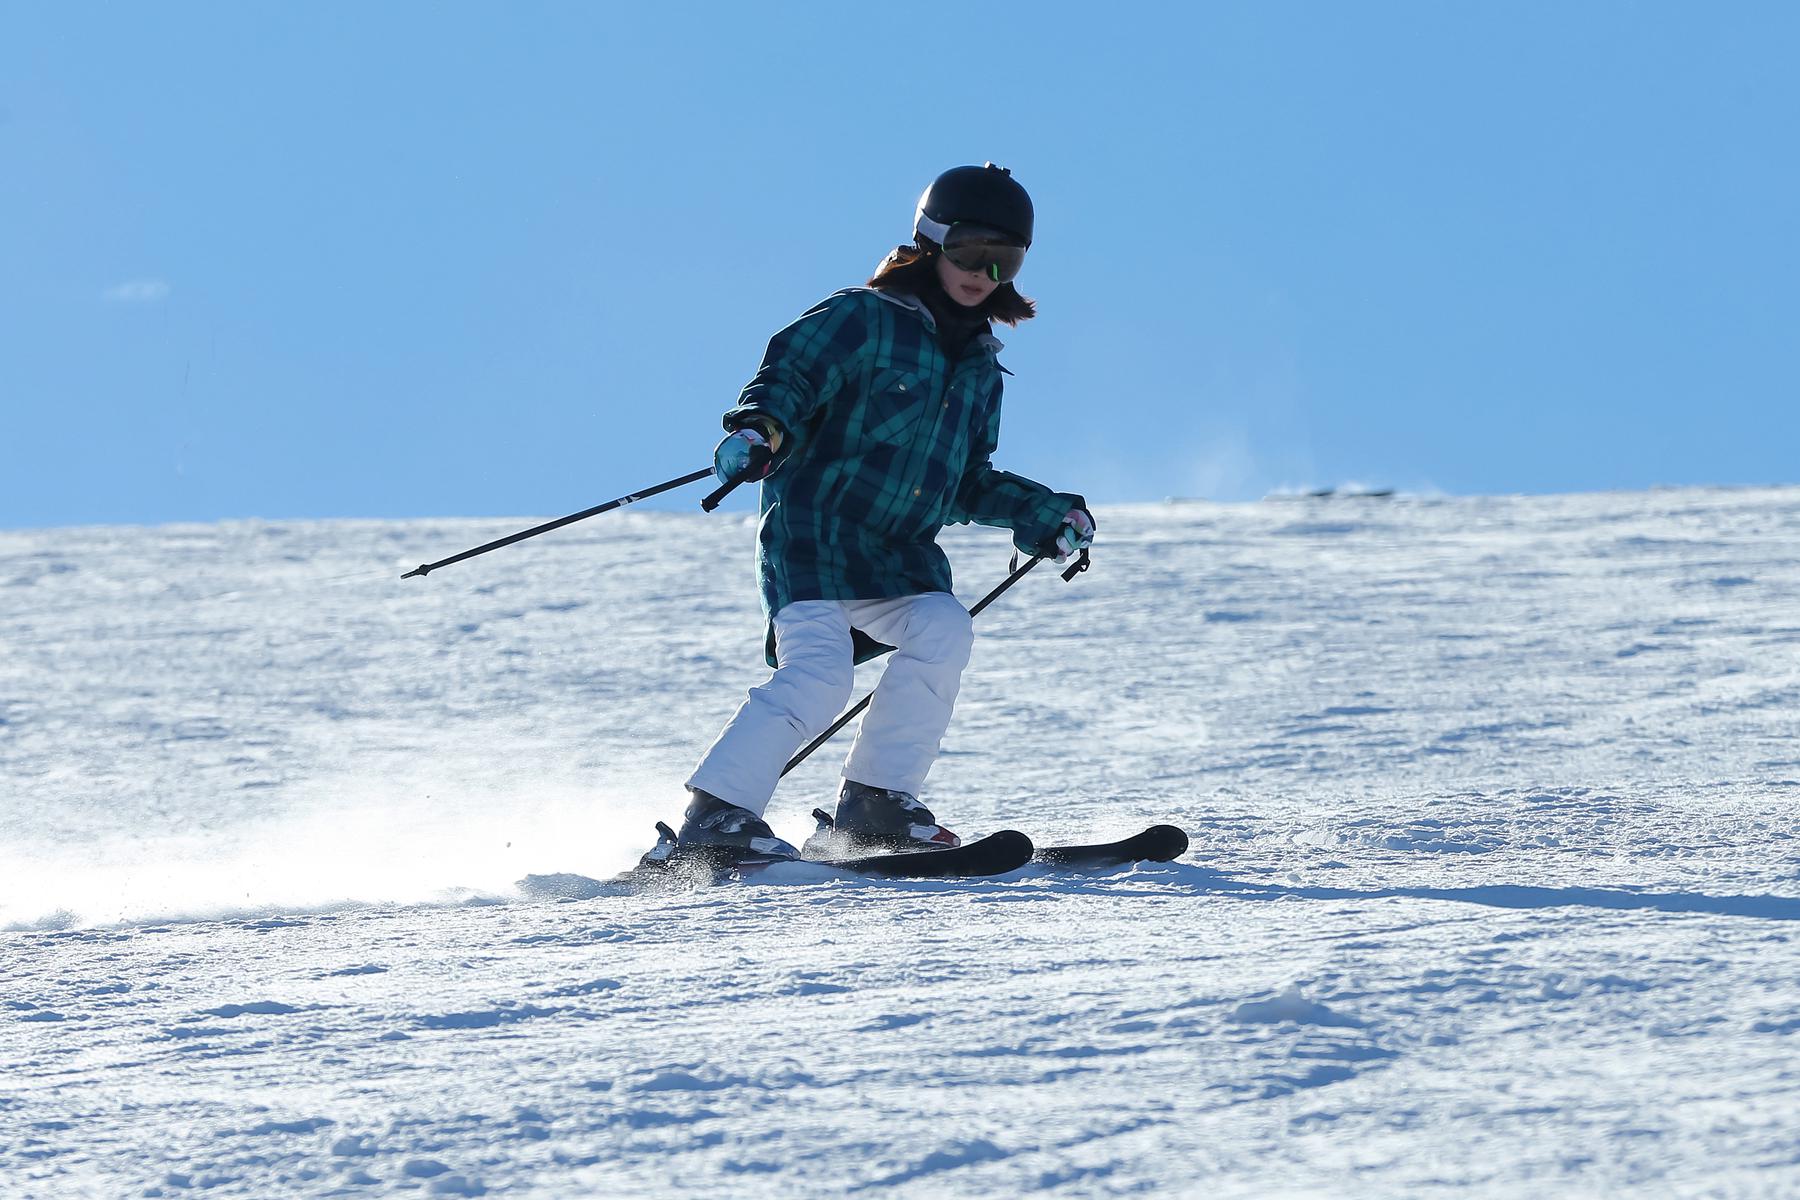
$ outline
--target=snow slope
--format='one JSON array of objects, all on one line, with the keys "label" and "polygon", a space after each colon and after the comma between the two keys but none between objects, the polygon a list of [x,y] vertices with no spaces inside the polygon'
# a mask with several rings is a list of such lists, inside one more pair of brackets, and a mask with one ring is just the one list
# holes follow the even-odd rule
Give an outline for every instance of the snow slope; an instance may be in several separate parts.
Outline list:
[{"label": "snow slope", "polygon": [[[975,883],[871,882],[795,865],[758,884],[663,896],[532,902],[510,886],[525,873],[623,869],[678,808],[682,774],[762,669],[745,519],[624,512],[404,583],[397,575],[528,521],[339,522],[0,532],[0,1196],[622,1195],[1479,1196],[1800,1194],[1800,727],[1800,489],[1692,490],[1539,498],[1282,500],[1105,508],[1093,571],[1066,585],[1041,567],[981,617],[975,661],[928,799],[954,827],[1080,838],[1174,819],[1195,838],[1183,862],[1085,877],[1035,872]],[[946,535],[969,601],[1006,573],[1003,535],[960,529]],[[769,815],[796,838],[836,776],[830,748],[793,775]]]}]

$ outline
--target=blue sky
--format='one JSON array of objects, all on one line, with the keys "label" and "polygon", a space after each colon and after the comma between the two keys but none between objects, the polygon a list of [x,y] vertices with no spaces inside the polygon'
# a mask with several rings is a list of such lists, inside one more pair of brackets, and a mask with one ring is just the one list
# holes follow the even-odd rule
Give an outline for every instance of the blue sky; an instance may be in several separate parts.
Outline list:
[{"label": "blue sky", "polygon": [[10,4],[0,20],[0,527],[267,517],[559,514],[701,466],[769,334],[906,238],[917,193],[943,167],[991,159],[1011,166],[1038,203],[1038,239],[1020,282],[1042,316],[1004,337],[1012,379],[999,463],[1104,503],[1188,495],[1230,499],[1350,482],[1473,494],[1796,481],[1800,251],[1798,8],[1755,4],[988,5],[932,11],[863,4]]}]

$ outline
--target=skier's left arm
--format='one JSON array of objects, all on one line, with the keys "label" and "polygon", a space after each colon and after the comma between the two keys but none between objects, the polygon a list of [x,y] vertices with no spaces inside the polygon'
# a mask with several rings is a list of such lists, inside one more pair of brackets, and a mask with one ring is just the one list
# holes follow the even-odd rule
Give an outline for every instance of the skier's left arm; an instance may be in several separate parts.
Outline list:
[{"label": "skier's left arm", "polygon": [[998,445],[1001,400],[996,392],[956,495],[951,522],[998,526],[1014,531],[1014,545],[1023,553],[1052,557],[1059,561],[1092,543],[1096,525],[1082,495],[1055,491],[1031,479],[993,467],[991,458]]}]

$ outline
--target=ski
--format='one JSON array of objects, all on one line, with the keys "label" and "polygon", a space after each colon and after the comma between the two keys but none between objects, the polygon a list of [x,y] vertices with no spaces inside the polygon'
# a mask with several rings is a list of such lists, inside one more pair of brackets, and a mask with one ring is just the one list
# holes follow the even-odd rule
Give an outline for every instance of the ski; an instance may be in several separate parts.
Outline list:
[{"label": "ski", "polygon": [[1034,848],[1029,836],[1015,830],[1004,830],[953,848],[829,857],[776,858],[758,855],[730,858],[700,850],[681,850],[672,830],[660,825],[661,841],[638,865],[606,881],[575,874],[529,875],[517,882],[521,891],[534,899],[576,900],[661,889],[684,889],[753,876],[761,870],[786,863],[799,863],[880,878],[981,878],[1005,874],[1023,867],[1031,861]]},{"label": "ski", "polygon": [[1188,850],[1189,836],[1177,826],[1157,823],[1130,837],[1110,842],[1085,845],[1065,845],[1038,847],[1034,859],[1038,864],[1085,870],[1103,869],[1142,861],[1163,862],[1172,861]]},{"label": "ski", "polygon": [[1155,824],[1130,837],[1104,843],[1034,847],[1028,835],[1007,829],[958,847],[835,857],[821,852],[795,859],[754,856],[730,859],[711,854],[680,851],[673,831],[659,825],[660,841],[639,865],[607,881],[576,874],[530,875],[517,883],[522,892],[536,899],[571,900],[670,888],[684,889],[750,876],[765,868],[793,861],[880,878],[984,878],[1008,873],[1029,864],[1073,870],[1102,870],[1137,862],[1169,862],[1187,851],[1188,834],[1173,825]]},{"label": "ski", "polygon": [[805,859],[800,860],[865,875],[891,878],[977,878],[1004,874],[1022,867],[1031,861],[1034,847],[1028,835],[1015,830],[1003,830],[957,847],[894,853],[882,853],[836,858]]}]

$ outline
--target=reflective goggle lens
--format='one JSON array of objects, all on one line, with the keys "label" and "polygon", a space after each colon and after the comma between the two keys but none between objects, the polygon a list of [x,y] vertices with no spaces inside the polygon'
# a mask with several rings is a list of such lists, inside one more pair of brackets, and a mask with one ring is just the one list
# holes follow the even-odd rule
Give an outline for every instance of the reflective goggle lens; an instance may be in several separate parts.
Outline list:
[{"label": "reflective goggle lens", "polygon": [[962,270],[982,273],[995,282],[1005,282],[1015,278],[1022,266],[1026,248],[1015,235],[994,228],[971,223],[960,222],[950,226],[942,244],[944,255],[952,264]]}]

